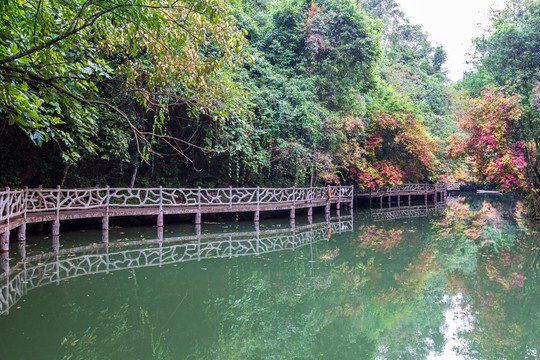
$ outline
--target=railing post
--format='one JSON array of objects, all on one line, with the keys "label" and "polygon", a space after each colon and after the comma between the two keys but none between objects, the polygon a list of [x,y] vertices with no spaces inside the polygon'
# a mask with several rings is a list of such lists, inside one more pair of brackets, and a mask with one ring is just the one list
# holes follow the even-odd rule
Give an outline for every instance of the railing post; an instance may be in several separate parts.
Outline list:
[{"label": "railing post", "polygon": [[61,189],[59,185],[57,187],[57,192],[56,211],[56,219],[53,221],[52,226],[52,232],[53,240],[55,236],[59,236],[60,226],[59,218],[60,208],[60,203]]},{"label": "railing post", "polygon": [[107,214],[109,214],[111,202],[110,199],[110,186],[107,186],[106,191],[106,206]]},{"label": "railing post", "polygon": [[61,192],[61,188],[59,184],[57,187],[57,198],[56,211],[56,215],[58,219],[59,217],[60,210]]},{"label": "railing post", "polygon": [[313,213],[313,208],[312,204],[314,197],[314,192],[313,187],[310,187],[308,191],[308,196],[307,200],[309,201],[308,214],[307,212],[308,219],[308,223],[311,225],[313,221],[312,219]]},{"label": "railing post", "polygon": [[[351,188],[351,198],[350,207],[351,215],[353,214],[354,208],[354,185],[352,185]],[[370,203],[371,201],[371,196],[370,198]],[[371,206],[370,207],[371,209]]]},{"label": "railing post", "polygon": [[327,221],[329,221],[330,210],[331,198],[331,190],[330,186],[327,186],[327,192],[328,198],[327,203],[325,207],[325,216]]},{"label": "railing post", "polygon": [[109,221],[110,201],[110,188],[108,185],[106,188],[106,204],[105,202],[106,210],[105,215],[102,219],[102,230],[105,231],[109,230]]},{"label": "railing post", "polygon": [[229,209],[232,209],[232,186],[229,186]]},{"label": "railing post", "polygon": [[256,207],[256,211],[254,217],[254,222],[258,223],[260,219],[260,190],[259,185],[256,190],[256,203],[257,201]]},{"label": "railing post", "polygon": [[340,185],[338,192],[338,202],[336,206],[337,210],[339,211],[341,207],[341,192],[342,188]]},{"label": "railing post", "polygon": [[160,186],[159,191],[159,211],[157,219],[157,227],[159,228],[163,227],[163,197],[162,186]]},{"label": "railing post", "polygon": [[7,217],[6,222],[6,226],[5,231],[1,234],[0,241],[0,250],[7,253],[9,250],[10,225],[10,202],[11,204],[10,197],[10,188],[6,186],[7,198],[6,213]]},{"label": "railing post", "polygon": [[6,187],[7,196],[6,213],[6,218],[7,228],[9,232],[9,227],[11,215],[11,202],[12,204],[11,198],[11,194],[10,187]]},{"label": "railing post", "polygon": [[38,200],[37,207],[38,209],[41,208],[42,204],[41,205],[42,199],[42,187],[41,183],[38,187]]},{"label": "railing post", "polygon": [[24,204],[23,203],[24,209],[24,219],[26,223],[27,215],[27,211],[28,205],[27,207],[28,199],[28,189],[27,185],[24,189],[24,196],[23,200]]},{"label": "railing post", "polygon": [[163,197],[162,186],[160,186],[159,191],[159,208],[160,212],[163,211]]},{"label": "railing post", "polygon": [[18,239],[19,243],[25,242],[26,240],[26,230],[27,210],[27,203],[28,187],[25,187],[22,199],[23,204],[22,204],[24,211],[24,215],[23,222],[19,228],[18,231]]},{"label": "railing post", "polygon": [[[198,211],[195,215],[195,223],[196,225],[200,225],[201,223],[201,188],[199,185],[198,190]],[[198,228],[200,233],[200,227],[196,227],[196,229]]]}]

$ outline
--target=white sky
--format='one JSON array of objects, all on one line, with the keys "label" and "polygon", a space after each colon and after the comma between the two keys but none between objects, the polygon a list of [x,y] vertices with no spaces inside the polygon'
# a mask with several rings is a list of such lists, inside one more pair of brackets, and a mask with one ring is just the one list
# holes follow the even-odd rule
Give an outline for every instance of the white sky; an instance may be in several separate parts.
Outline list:
[{"label": "white sky", "polygon": [[472,69],[465,63],[469,58],[468,53],[472,53],[473,49],[471,43],[472,39],[483,34],[483,30],[489,25],[489,19],[490,9],[501,9],[507,1],[503,0],[397,0],[406,15],[412,23],[422,25],[423,29],[428,35],[433,46],[441,44],[444,48],[448,56],[445,66],[449,72],[450,79],[455,82],[461,79],[464,71]]}]

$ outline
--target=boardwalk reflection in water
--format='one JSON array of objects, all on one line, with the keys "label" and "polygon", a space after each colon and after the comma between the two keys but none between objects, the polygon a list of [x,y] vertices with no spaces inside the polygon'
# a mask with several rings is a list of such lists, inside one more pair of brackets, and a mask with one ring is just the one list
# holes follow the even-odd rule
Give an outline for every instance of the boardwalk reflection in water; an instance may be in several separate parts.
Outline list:
[{"label": "boardwalk reflection in water", "polygon": [[8,253],[3,253],[1,259],[0,290],[0,315],[8,315],[11,307],[29,291],[53,283],[57,283],[82,276],[137,268],[159,266],[184,262],[220,258],[228,258],[261,254],[286,250],[291,250],[330,239],[331,234],[335,234],[353,231],[353,216],[345,216],[332,219],[328,222],[324,222],[298,227],[283,229],[247,232],[212,234],[201,235],[199,228],[196,235],[167,238],[163,238],[163,228],[158,228],[158,237],[152,240],[132,241],[108,243],[108,232],[103,233],[104,243],[63,250],[59,250],[59,237],[53,238],[53,252],[26,258],[24,243],[18,250],[22,260],[10,268]]},{"label": "boardwalk reflection in water", "polygon": [[441,214],[446,209],[447,205],[447,201],[443,201],[428,205],[406,206],[398,206],[387,208],[371,208],[370,211],[371,218],[375,221],[391,220],[407,218],[412,218],[427,217],[433,215]]}]

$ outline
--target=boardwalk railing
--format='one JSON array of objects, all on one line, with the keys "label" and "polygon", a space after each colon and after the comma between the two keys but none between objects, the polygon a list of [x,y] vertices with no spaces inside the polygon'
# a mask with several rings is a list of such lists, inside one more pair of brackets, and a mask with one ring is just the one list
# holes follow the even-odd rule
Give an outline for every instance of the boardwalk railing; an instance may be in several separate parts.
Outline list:
[{"label": "boardwalk railing", "polygon": [[326,222],[308,225],[293,229],[282,229],[251,232],[193,235],[171,238],[165,238],[158,232],[159,239],[140,241],[115,242],[113,246],[106,244],[97,244],[76,248],[56,251],[29,257],[22,255],[23,261],[18,261],[15,266],[10,268],[7,256],[0,258],[1,267],[0,274],[0,315],[9,313],[9,309],[29,291],[53,283],[88,275],[113,272],[130,269],[159,266],[190,261],[199,261],[207,259],[240,257],[287,250],[294,250],[304,246],[328,240],[332,233],[353,232],[353,219],[351,215]]},{"label": "boardwalk railing", "polygon": [[254,221],[258,223],[260,211],[290,210],[290,219],[294,222],[296,209],[308,208],[308,218],[312,215],[313,207],[324,206],[326,216],[330,215],[330,205],[335,203],[338,212],[342,203],[348,204],[352,210],[354,194],[353,186],[331,186],[315,188],[222,188],[212,189],[192,188],[185,189],[177,188],[118,188],[54,189],[36,189],[12,190],[8,188],[0,193],[0,251],[8,251],[10,233],[11,229],[18,228],[18,239],[23,242],[26,238],[26,224],[52,221],[52,235],[59,235],[60,220],[88,218],[102,218],[103,229],[109,229],[109,216],[130,216],[153,215],[157,216],[157,226],[162,228],[164,215],[181,214],[195,214],[195,224],[201,224],[201,213],[254,212]]},{"label": "boardwalk railing", "polygon": [[389,186],[381,186],[369,191],[363,193],[365,194],[369,194],[374,197],[375,196],[405,195],[411,194],[415,195],[418,194],[418,195],[428,193],[442,192],[447,191],[450,184],[442,183],[438,183],[434,184],[408,184]]},{"label": "boardwalk railing", "polygon": [[250,205],[294,204],[329,200],[333,202],[340,200],[346,202],[353,198],[353,186],[316,188],[223,188],[211,189],[193,188],[189,189],[167,188],[108,188],[66,189],[32,189],[0,191],[0,222],[19,217],[24,217],[30,214],[48,212],[61,212],[79,210],[106,209],[192,207]]}]

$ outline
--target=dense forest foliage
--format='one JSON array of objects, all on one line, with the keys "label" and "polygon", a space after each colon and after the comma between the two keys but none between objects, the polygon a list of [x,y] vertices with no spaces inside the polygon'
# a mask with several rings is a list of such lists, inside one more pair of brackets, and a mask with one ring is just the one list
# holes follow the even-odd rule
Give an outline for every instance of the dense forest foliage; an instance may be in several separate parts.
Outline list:
[{"label": "dense forest foliage", "polygon": [[525,191],[536,214],[540,214],[540,165],[539,161],[540,109],[540,2],[528,0],[513,0],[508,2],[506,8],[493,14],[491,29],[483,36],[475,40],[476,51],[474,61],[476,70],[465,75],[458,88],[468,96],[468,103],[460,120],[460,130],[450,141],[453,154],[467,157],[478,180],[499,183],[502,188]]},{"label": "dense forest foliage", "polygon": [[13,187],[28,186],[162,185],[167,186],[304,186],[351,182],[362,188],[411,182],[491,182],[505,189],[525,190],[533,201],[539,185],[538,154],[540,87],[538,80],[540,8],[538,1],[512,0],[505,9],[494,14],[491,30],[475,42],[475,71],[468,73],[458,85],[451,85],[444,70],[446,54],[442,47],[432,45],[423,29],[408,20],[395,0],[241,0],[169,1],[125,0],[27,1],[18,0],[0,4],[0,160],[3,166],[0,185]]},{"label": "dense forest foliage", "polygon": [[263,2],[249,0],[188,2],[148,1],[136,0],[112,1],[94,0],[67,4],[61,1],[21,2],[2,5],[2,45],[0,49],[1,102],[3,186],[129,184],[133,179],[137,185],[211,186],[236,185],[304,185],[345,182],[368,186],[437,179],[445,170],[441,162],[444,147],[440,141],[452,132],[452,99],[442,67],[446,56],[441,47],[432,47],[419,26],[410,24],[393,0],[359,2],[351,0]]}]

